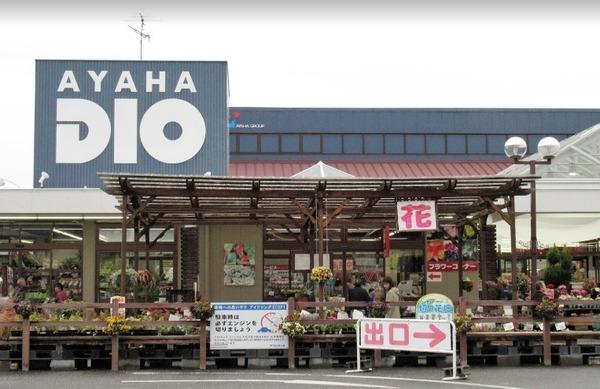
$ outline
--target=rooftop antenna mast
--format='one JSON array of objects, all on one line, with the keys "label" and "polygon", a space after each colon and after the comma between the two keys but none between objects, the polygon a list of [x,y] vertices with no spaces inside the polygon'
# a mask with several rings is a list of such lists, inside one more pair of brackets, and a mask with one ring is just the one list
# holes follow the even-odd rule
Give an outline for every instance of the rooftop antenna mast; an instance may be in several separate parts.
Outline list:
[{"label": "rooftop antenna mast", "polygon": [[133,28],[130,24],[129,26],[140,38],[140,60],[142,60],[143,56],[143,40],[144,38],[148,39],[149,42],[150,38],[150,34],[144,32],[145,23],[144,18],[144,17],[141,13],[139,14],[140,18],[140,29]]}]

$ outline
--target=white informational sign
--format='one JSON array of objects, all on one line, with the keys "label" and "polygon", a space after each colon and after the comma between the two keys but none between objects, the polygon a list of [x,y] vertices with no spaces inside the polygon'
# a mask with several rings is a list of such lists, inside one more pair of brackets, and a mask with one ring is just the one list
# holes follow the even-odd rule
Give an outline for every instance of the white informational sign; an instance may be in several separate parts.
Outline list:
[{"label": "white informational sign", "polygon": [[401,319],[390,319],[364,318],[360,320],[360,347],[366,349],[398,350],[407,351],[440,352],[453,352],[452,331],[452,324],[448,321],[436,321]]},{"label": "white informational sign", "polygon": [[281,332],[280,325],[288,314],[288,303],[213,303],[214,313],[210,321],[210,348],[216,350],[264,349],[288,349],[288,337]]},{"label": "white informational sign", "polygon": [[[110,299],[110,303],[113,304],[115,300],[116,301],[120,304],[125,304],[126,302],[126,297],[124,296],[112,296]],[[118,313],[115,313],[111,306],[111,315],[118,315],[124,317],[126,313],[126,309],[124,308],[120,308],[118,309]]]},{"label": "white informational sign", "polygon": [[400,232],[409,231],[428,231],[437,230],[437,224],[436,205],[435,201],[399,201],[397,204],[397,219],[398,229]]},{"label": "white informational sign", "polygon": [[440,272],[428,272],[427,274],[427,278],[428,282],[441,282],[442,280],[442,273]]},{"label": "white informational sign", "polygon": [[[298,271],[305,270],[311,270],[310,259],[310,254],[304,253],[299,253],[294,255],[294,270]],[[326,252],[323,256],[323,266],[330,267],[330,255]],[[314,254],[313,260],[314,262],[314,267],[318,266],[318,254]]]}]

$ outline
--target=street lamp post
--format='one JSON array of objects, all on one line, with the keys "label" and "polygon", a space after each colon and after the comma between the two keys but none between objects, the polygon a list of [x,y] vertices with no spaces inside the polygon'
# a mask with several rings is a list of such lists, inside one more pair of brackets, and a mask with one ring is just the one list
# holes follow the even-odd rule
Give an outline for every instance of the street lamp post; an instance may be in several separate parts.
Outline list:
[{"label": "street lamp post", "polygon": [[[560,149],[560,144],[557,139],[550,137],[546,137],[540,140],[537,146],[538,152],[543,158],[543,160],[522,160],[527,151],[527,144],[525,140],[519,137],[511,137],[505,142],[504,149],[506,155],[512,159],[513,164],[529,165],[529,171],[530,175],[536,175],[536,165],[550,165],[552,159]],[[531,267],[531,281],[533,286],[537,280],[537,237],[536,182],[532,180],[530,188],[530,212],[531,230],[530,245]]]}]

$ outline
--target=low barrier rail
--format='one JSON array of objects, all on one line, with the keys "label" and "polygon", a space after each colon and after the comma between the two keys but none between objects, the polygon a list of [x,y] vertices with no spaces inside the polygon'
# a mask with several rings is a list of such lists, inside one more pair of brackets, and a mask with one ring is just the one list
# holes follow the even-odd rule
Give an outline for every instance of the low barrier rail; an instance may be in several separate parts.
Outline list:
[{"label": "low barrier rail", "polygon": [[[150,328],[160,326],[194,327],[194,334],[170,336],[166,335],[107,335],[47,336],[43,337],[32,335],[32,328],[47,328],[102,329],[107,325],[106,320],[92,320],[94,314],[105,309],[114,312],[121,310],[183,310],[192,308],[193,303],[132,303],[120,304],[116,302],[110,304],[72,303],[54,304],[35,304],[35,308],[50,312],[73,309],[84,313],[81,321],[46,320],[42,321],[21,320],[0,321],[0,329],[21,330],[21,336],[12,336],[0,344],[21,344],[21,364],[23,371],[30,368],[30,351],[32,342],[80,343],[85,344],[92,342],[109,346],[110,352],[111,368],[116,371],[119,366],[119,345],[194,345],[193,359],[198,358],[200,370],[206,368],[208,347],[207,322],[192,320],[162,320],[126,321],[128,325],[140,328]],[[543,331],[521,330],[520,325],[541,322],[532,318],[531,310],[537,303],[532,301],[476,300],[459,299],[456,303],[456,311],[464,316],[471,311],[476,330],[458,334],[460,357],[464,364],[467,360],[468,341],[503,339],[508,341],[516,339],[543,340],[543,364],[551,365],[552,341],[560,339],[600,338],[600,331],[589,331],[589,327],[600,329],[600,315],[593,314],[600,311],[600,300],[558,300],[563,313],[553,321],[572,327],[571,331],[551,330],[552,321],[542,320]],[[289,340],[287,355],[288,368],[295,368],[299,357],[311,358],[306,355],[297,355],[297,344],[309,344],[347,342],[355,342],[355,335],[350,330],[357,320],[351,319],[328,319],[326,315],[327,310],[348,311],[355,309],[364,311],[369,309],[369,304],[361,302],[296,302],[290,298],[287,305],[290,313],[296,310],[307,310],[313,312],[312,317],[300,319],[302,323],[310,328],[329,325],[336,328],[328,333],[313,331]],[[486,325],[500,325],[513,322],[514,331],[483,330]],[[388,303],[387,306],[397,306],[404,310],[414,310],[416,301],[402,301],[395,303]],[[381,361],[381,350],[373,350],[374,363]],[[506,307],[512,308],[512,316],[501,311]],[[0,309],[14,306],[10,305],[0,305]],[[586,330],[576,329],[584,325]],[[580,316],[569,316],[577,312]],[[596,349],[600,354],[600,346]]]}]

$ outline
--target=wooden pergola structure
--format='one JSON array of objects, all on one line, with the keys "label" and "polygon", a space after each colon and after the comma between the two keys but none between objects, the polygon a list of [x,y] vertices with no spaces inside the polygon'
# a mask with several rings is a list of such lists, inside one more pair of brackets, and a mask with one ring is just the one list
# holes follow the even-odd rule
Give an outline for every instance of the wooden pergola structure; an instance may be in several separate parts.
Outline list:
[{"label": "wooden pergola structure", "polygon": [[[343,230],[364,228],[379,230],[396,224],[396,200],[436,200],[438,218],[449,224],[471,225],[478,230],[482,229],[489,214],[496,212],[511,226],[513,287],[513,297],[516,297],[516,258],[514,197],[529,194],[529,189],[536,177],[504,177],[498,176],[480,177],[400,178],[305,179],[264,177],[259,178],[100,173],[105,191],[119,199],[122,215],[121,271],[125,274],[126,241],[127,229],[134,227],[137,261],[139,254],[137,247],[140,239],[145,238],[146,251],[170,229],[177,225],[223,224],[262,224],[275,240],[295,240],[318,258],[315,264],[323,265],[324,243],[324,230],[338,228]],[[150,228],[157,225],[165,226],[163,232],[150,242]],[[482,278],[486,277],[485,260],[481,259]],[[121,293],[125,292],[125,277],[121,276]],[[463,279],[461,265],[458,279]],[[318,247],[312,247],[315,240]]]}]

